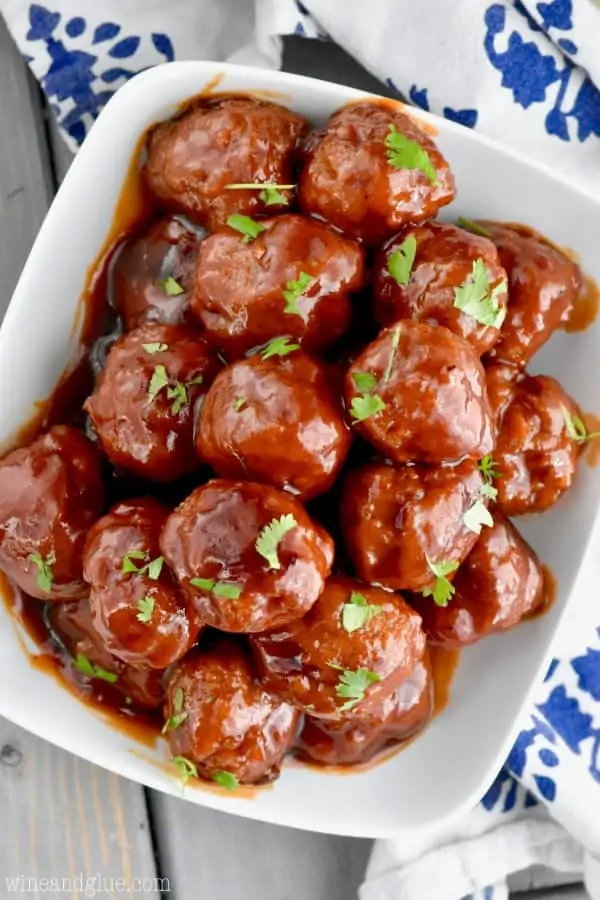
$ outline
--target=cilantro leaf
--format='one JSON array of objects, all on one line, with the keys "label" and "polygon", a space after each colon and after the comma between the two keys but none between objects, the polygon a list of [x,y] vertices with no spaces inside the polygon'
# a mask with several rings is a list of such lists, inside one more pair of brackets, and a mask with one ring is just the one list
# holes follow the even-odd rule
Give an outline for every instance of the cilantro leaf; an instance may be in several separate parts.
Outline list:
[{"label": "cilantro leaf", "polygon": [[183,710],[183,704],[184,696],[182,688],[178,687],[175,692],[173,699],[173,713],[165,722],[161,730],[161,734],[165,735],[170,731],[179,727],[188,717],[188,712]]},{"label": "cilantro leaf", "polygon": [[290,314],[302,315],[298,306],[298,299],[316,279],[304,272],[300,272],[297,280],[291,280],[286,282],[286,290],[282,293],[286,301],[286,305],[284,312]]},{"label": "cilantro leaf", "polygon": [[392,333],[391,350],[387,365],[383,377],[383,383],[385,384],[389,382],[391,375],[399,342],[401,331],[401,326],[397,325]]},{"label": "cilantro leaf", "polygon": [[114,683],[118,680],[118,676],[114,673],[108,671],[102,667],[94,664],[83,654],[78,653],[72,662],[77,670],[88,677],[103,680],[109,683]]},{"label": "cilantro leaf", "polygon": [[188,402],[188,394],[186,385],[179,381],[177,381],[175,385],[167,388],[167,398],[174,401],[171,407],[171,412],[176,416],[181,410]]},{"label": "cilantro leaf", "polygon": [[357,389],[362,392],[368,392],[377,386],[377,379],[372,373],[366,372],[356,372],[352,374],[352,378]]},{"label": "cilantro leaf", "polygon": [[239,782],[236,776],[229,772],[224,770],[216,772],[212,775],[212,780],[217,784],[231,791],[236,791],[239,787]]},{"label": "cilantro leaf", "polygon": [[154,605],[155,601],[153,596],[146,595],[138,601],[137,606],[138,611],[136,617],[139,622],[145,624],[149,624],[151,621],[154,609]]},{"label": "cilantro leaf", "polygon": [[289,344],[290,338],[286,336],[284,337],[277,337],[271,340],[264,348],[261,352],[262,358],[265,360],[275,356],[285,356],[300,348],[300,344]]},{"label": "cilantro leaf", "polygon": [[491,454],[487,454],[479,460],[478,467],[485,480],[489,482],[500,477],[500,472],[497,468],[496,462]]},{"label": "cilantro leaf", "polygon": [[335,689],[338,697],[346,699],[346,702],[340,707],[340,711],[346,711],[351,709],[359,702],[364,699],[365,693],[368,687],[372,684],[380,680],[378,674],[362,667],[355,670],[345,670],[343,667],[330,663],[331,667],[342,672]]},{"label": "cilantro leaf", "polygon": [[459,287],[454,288],[454,307],[471,316],[479,323],[487,327],[489,326],[500,328],[506,316],[506,308],[499,305],[498,298],[500,294],[506,291],[506,281],[501,282],[491,290],[487,270],[482,258],[478,258],[473,264],[471,276]]},{"label": "cilantro leaf", "polygon": [[171,276],[169,276],[163,279],[160,279],[158,283],[162,288],[164,292],[167,296],[177,296],[185,293],[185,289],[176,279]]},{"label": "cilantro leaf", "polygon": [[44,559],[38,552],[29,553],[28,559],[37,567],[38,571],[36,581],[38,588],[46,593],[50,592],[52,588],[54,576],[53,575],[53,566],[56,561],[55,551],[51,551]]},{"label": "cilantro leaf", "polygon": [[182,756],[174,756],[171,761],[175,766],[178,772],[182,782],[182,787],[184,789],[191,777],[197,778],[198,776],[197,767],[193,762]]},{"label": "cilantro leaf", "polygon": [[284,535],[299,525],[293,515],[288,513],[283,515],[278,519],[274,519],[263,528],[259,534],[255,544],[256,551],[267,561],[270,569],[279,570],[281,566],[278,555],[278,546]]},{"label": "cilantro leaf", "polygon": [[289,205],[289,198],[283,191],[295,190],[296,184],[289,184],[281,185],[273,183],[235,183],[226,185],[224,189],[231,190],[260,190],[260,200],[267,205]]},{"label": "cilantro leaf", "polygon": [[233,403],[233,407],[234,411],[239,412],[243,408],[246,403],[245,398],[241,397],[236,397]]},{"label": "cilantro leaf", "polygon": [[164,562],[163,556],[160,556],[149,562],[145,568],[149,578],[152,580],[157,580],[161,573]]},{"label": "cilantro leaf", "polygon": [[433,185],[438,184],[436,170],[427,151],[417,142],[408,138],[399,132],[394,124],[390,124],[388,134],[385,141],[388,162],[396,168],[415,169],[422,171]]},{"label": "cilantro leaf", "polygon": [[378,395],[365,394],[353,398],[351,403],[350,410],[352,418],[355,422],[359,422],[379,413],[386,408],[385,402]]},{"label": "cilantro leaf", "polygon": [[264,226],[247,215],[233,214],[227,218],[227,225],[231,228],[237,231],[243,235],[243,243],[248,243],[254,240],[261,232],[267,230]]},{"label": "cilantro leaf", "polygon": [[163,389],[168,387],[168,377],[166,369],[164,365],[157,365],[155,368],[150,381],[148,391],[148,396],[149,402],[153,402],[156,397]]},{"label": "cilantro leaf", "polygon": [[387,263],[387,270],[394,280],[400,285],[407,285],[409,282],[416,254],[417,242],[414,235],[409,235],[395,251],[390,254]]},{"label": "cilantro leaf", "polygon": [[214,579],[193,578],[189,580],[191,585],[205,591],[210,592],[212,591],[216,583]]},{"label": "cilantro leaf", "polygon": [[434,601],[436,605],[444,607],[448,605],[448,602],[455,592],[455,586],[445,577],[458,569],[459,563],[452,561],[441,561],[438,563],[433,563],[427,556],[427,563],[430,570],[435,577],[435,582],[433,587],[425,587],[422,592],[423,597],[433,596]]},{"label": "cilantro leaf", "polygon": [[585,423],[579,416],[571,414],[565,405],[561,406],[565,422],[565,428],[568,436],[577,443],[582,444],[588,441],[600,437],[600,432],[596,432],[588,433]]},{"label": "cilantro leaf", "polygon": [[474,221],[464,217],[459,217],[458,222],[459,226],[472,233],[484,237],[491,238],[491,232],[485,227]]},{"label": "cilantro leaf", "polygon": [[154,342],[152,343],[146,343],[142,344],[143,349],[150,354],[154,354],[168,350],[168,346],[166,343],[158,342]]},{"label": "cilantro leaf", "polygon": [[122,571],[124,574],[134,572],[138,572],[141,570],[133,560],[145,560],[147,555],[145,551],[138,549],[132,549],[126,553],[122,560]]},{"label": "cilantro leaf", "polygon": [[486,506],[478,499],[470,506],[466,510],[462,518],[464,524],[467,529],[479,535],[481,532],[482,526],[493,527],[494,523],[492,516]]},{"label": "cilantro leaf", "polygon": [[220,598],[238,600],[242,592],[241,586],[224,582],[217,582],[213,589],[213,593],[215,596]]},{"label": "cilantro leaf", "polygon": [[125,554],[122,561],[122,572],[126,574],[131,573],[147,574],[151,580],[158,580],[164,563],[163,557],[160,556],[150,561],[142,566],[137,565],[134,560],[145,560],[148,554],[142,550],[132,549]]},{"label": "cilantro leaf", "polygon": [[351,633],[368,624],[374,616],[378,615],[382,610],[381,606],[368,603],[367,599],[360,592],[351,591],[349,602],[343,605],[342,610],[342,626],[346,632]]}]

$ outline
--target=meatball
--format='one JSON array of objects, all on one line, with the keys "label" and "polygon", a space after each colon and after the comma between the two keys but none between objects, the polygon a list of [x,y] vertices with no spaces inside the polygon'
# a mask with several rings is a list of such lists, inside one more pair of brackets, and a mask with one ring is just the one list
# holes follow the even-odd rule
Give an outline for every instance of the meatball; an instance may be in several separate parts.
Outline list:
[{"label": "meatball", "polygon": [[375,582],[393,590],[422,590],[436,584],[434,568],[441,563],[461,564],[475,544],[483,521],[491,522],[491,518],[481,500],[483,481],[476,463],[467,461],[453,467],[427,468],[418,466],[395,468],[380,464],[370,464],[352,472],[344,484],[341,511],[341,525],[349,554],[359,577],[368,582]]},{"label": "meatball", "polygon": [[160,544],[163,556],[205,623],[229,632],[256,632],[283,625],[305,614],[319,597],[333,561],[333,541],[321,527],[313,523],[300,503],[289,494],[264,485],[224,480],[212,480],[194,491],[168,518],[161,535]]},{"label": "meatball", "polygon": [[494,454],[495,468],[499,474],[493,485],[498,491],[497,508],[508,517],[530,512],[540,512],[551,507],[574,480],[581,445],[570,433],[571,417],[581,415],[574,402],[564,391],[558,382],[551,377],[523,375],[514,382],[513,398],[505,413]]},{"label": "meatball", "polygon": [[485,368],[486,381],[488,396],[496,433],[499,434],[504,416],[514,396],[515,383],[520,377],[520,370],[513,366],[500,363],[489,363]]},{"label": "meatball", "polygon": [[500,264],[497,250],[491,241],[450,224],[429,222],[424,225],[406,228],[383,247],[376,260],[374,273],[374,309],[379,322],[384,325],[407,319],[442,325],[467,340],[479,356],[492,347],[501,335],[499,330],[506,313],[506,274]]},{"label": "meatball", "polygon": [[285,334],[297,339],[308,349],[319,350],[339,338],[348,329],[351,313],[349,293],[362,287],[364,280],[364,254],[358,244],[337,234],[326,226],[298,215],[287,215],[260,221],[261,232],[250,243],[239,233],[221,233],[209,236],[200,247],[191,309],[202,324],[207,339],[226,352],[229,358],[239,357],[248,349],[278,335]]},{"label": "meatball", "polygon": [[538,558],[511,523],[499,513],[494,512],[494,527],[484,530],[474,548],[458,571],[454,581],[455,593],[446,608],[423,599],[415,600],[415,605],[423,617],[424,627],[430,642],[448,647],[458,647],[475,642],[488,634],[509,629],[544,603],[544,574]]},{"label": "meatball", "polygon": [[346,374],[345,385],[346,404],[355,428],[383,454],[395,462],[417,461],[431,463],[456,461],[464,457],[479,458],[493,450],[494,434],[483,368],[472,347],[463,339],[445,328],[404,320],[383,330],[353,363]]},{"label": "meatball", "polygon": [[94,625],[108,651],[131,666],[145,665],[163,670],[185,654],[195,642],[199,631],[198,618],[194,610],[190,609],[159,554],[159,535],[169,512],[151,498],[120,502],[90,530],[84,552],[84,578],[90,586],[90,602]]},{"label": "meatball", "polygon": [[104,451],[114,465],[126,473],[155,481],[171,481],[197,468],[200,464],[193,444],[194,404],[206,391],[220,365],[200,337],[180,326],[147,324],[125,335],[114,344],[108,355],[106,365],[85,405]]},{"label": "meatball", "polygon": [[347,720],[377,708],[382,698],[389,695],[409,676],[424,653],[425,639],[419,616],[397,595],[343,576],[333,576],[327,580],[323,593],[306,616],[281,629],[253,636],[251,641],[259,662],[259,672],[267,689],[317,718]]},{"label": "meatball", "polygon": [[222,638],[213,649],[195,651],[174,667],[167,687],[166,719],[165,730],[170,749],[175,757],[183,757],[197,767],[198,775],[219,780],[218,775],[226,773],[241,783],[257,783],[271,781],[278,776],[281,761],[293,742],[298,728],[300,713],[293,706],[272,696],[263,688],[256,675],[254,663],[248,651],[230,639]]},{"label": "meatball", "polygon": [[401,104],[368,100],[344,107],[332,116],[323,132],[312,133],[306,145],[306,164],[301,173],[299,184],[299,200],[303,211],[320,217],[353,237],[360,238],[370,245],[376,244],[410,222],[421,222],[433,216],[443,206],[451,202],[455,194],[454,180],[446,161],[434,143],[405,111]]},{"label": "meatball", "polygon": [[44,600],[73,600],[85,595],[87,589],[82,577],[82,553],[87,531],[102,512],[104,501],[100,456],[95,446],[80,431],[68,426],[56,426],[26,447],[15,450],[0,461],[0,566],[21,590],[33,597]]},{"label": "meatball", "polygon": [[196,445],[199,455],[223,477],[247,478],[287,489],[305,499],[326,491],[332,484],[347,454],[350,443],[350,433],[344,421],[340,403],[329,384],[327,371],[324,366],[301,351],[297,350],[289,355],[264,359],[259,355],[234,363],[219,374],[206,395],[199,416],[196,433]]},{"label": "meatball", "polygon": [[122,701],[128,711],[158,709],[162,706],[165,694],[162,682],[162,673],[147,666],[131,667],[109,653],[94,627],[88,597],[72,603],[51,605],[47,620],[51,635],[67,654],[70,666],[69,673],[79,690],[87,696],[93,695],[101,701],[121,695]]},{"label": "meatball", "polygon": [[193,287],[195,266],[201,234],[178,216],[170,216],[160,220],[128,241],[118,253],[111,274],[111,291],[113,305],[123,317],[126,331],[150,321],[166,324],[179,324],[190,320],[189,306],[190,292]]},{"label": "meatball", "polygon": [[153,194],[169,208],[187,213],[194,220],[212,230],[224,224],[231,214],[254,215],[286,208],[291,198],[289,191],[270,192],[252,189],[245,190],[229,189],[230,185],[247,184],[287,185],[294,181],[294,157],[297,144],[309,126],[303,117],[277,104],[249,98],[230,97],[201,102],[188,109],[178,118],[162,123],[151,134],[147,149],[148,157],[144,169],[146,180]]},{"label": "meatball", "polygon": [[325,721],[307,715],[297,743],[297,752],[300,757],[325,765],[350,765],[368,762],[389,745],[406,741],[425,728],[433,716],[434,698],[433,681],[427,652],[416,665],[409,677],[393,692],[380,699],[371,711],[342,722]]},{"label": "meatball", "polygon": [[539,234],[526,227],[484,221],[484,228],[489,231],[491,239],[496,245],[501,263],[508,275],[509,297],[507,316],[502,328],[501,336],[490,352],[492,358],[524,367],[560,324],[566,322],[582,285],[582,274],[579,267]]}]

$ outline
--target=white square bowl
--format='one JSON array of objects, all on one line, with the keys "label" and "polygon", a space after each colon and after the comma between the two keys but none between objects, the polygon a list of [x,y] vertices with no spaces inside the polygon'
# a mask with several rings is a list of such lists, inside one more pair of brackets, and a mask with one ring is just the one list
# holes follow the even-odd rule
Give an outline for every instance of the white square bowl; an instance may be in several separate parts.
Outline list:
[{"label": "white square bowl", "polygon": [[[365,772],[341,777],[294,764],[286,765],[278,782],[248,799],[225,796],[201,785],[186,788],[189,801],[256,819],[318,831],[366,837],[385,836],[447,820],[476,803],[494,777],[514,737],[522,711],[548,659],[556,631],[577,597],[595,596],[589,548],[599,536],[600,469],[582,464],[575,486],[550,513],[518,523],[543,560],[550,565],[558,583],[557,599],[548,614],[507,634],[488,639],[463,653],[448,706],[423,736],[388,761]],[[137,76],[116,94],[99,118],[70,169],[44,223],[16,289],[0,333],[0,441],[7,440],[30,415],[35,401],[45,397],[77,350],[77,309],[87,272],[103,245],[128,167],[142,132],[220,76],[218,91],[261,92],[320,123],[342,104],[368,95],[348,88],[294,75],[206,62],[186,62],[163,65]],[[556,243],[574,249],[589,274],[600,281],[600,205],[546,169],[454,123],[411,109],[411,115],[435,128],[438,142],[456,176],[458,198],[442,215],[448,220],[460,215],[521,222],[539,229]],[[0,607],[0,713],[34,733],[93,762],[156,789],[180,796],[181,786],[165,765],[168,750],[161,740],[154,751],[139,747],[28,661],[8,613]],[[557,334],[535,360],[535,370],[555,375],[586,411],[600,411],[599,323],[578,335]]]}]

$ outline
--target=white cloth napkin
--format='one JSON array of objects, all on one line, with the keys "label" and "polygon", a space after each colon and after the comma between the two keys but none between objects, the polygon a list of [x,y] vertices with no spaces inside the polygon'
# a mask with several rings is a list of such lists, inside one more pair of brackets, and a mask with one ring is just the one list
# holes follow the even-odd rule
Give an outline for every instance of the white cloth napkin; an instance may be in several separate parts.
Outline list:
[{"label": "white cloth napkin", "polygon": [[[274,67],[281,65],[282,35],[292,34],[339,43],[377,77],[414,103],[494,137],[554,167],[600,197],[600,8],[591,0],[367,0],[193,0],[45,0],[44,5],[18,0],[0,0],[0,11],[45,92],[71,146],[76,150],[104,103],[127,78],[146,67],[174,59],[222,59]],[[600,561],[572,624],[503,770],[475,810],[442,830],[419,831],[400,841],[377,842],[361,892],[361,900],[501,900],[507,895],[506,874],[537,864],[583,875],[591,896],[600,900],[600,608],[588,602],[599,595]]]}]

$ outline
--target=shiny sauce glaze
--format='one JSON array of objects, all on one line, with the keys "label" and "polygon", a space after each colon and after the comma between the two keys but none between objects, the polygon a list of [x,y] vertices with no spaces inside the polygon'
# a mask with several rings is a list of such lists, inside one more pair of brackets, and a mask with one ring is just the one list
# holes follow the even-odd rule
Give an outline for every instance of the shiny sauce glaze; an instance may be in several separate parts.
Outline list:
[{"label": "shiny sauce glaze", "polygon": [[374,765],[414,738],[446,707],[461,647],[544,612],[554,595],[552,575],[504,516],[546,509],[570,486],[582,455],[591,464],[598,451],[596,417],[582,414],[557,382],[524,371],[530,357],[558,326],[573,332],[589,325],[597,313],[597,290],[572,259],[529,228],[488,222],[442,225],[433,218],[456,194],[451,169],[426,129],[399,104],[366,100],[340,109],[320,131],[263,93],[256,99],[216,94],[217,82],[139,140],[106,240],[90,272],[73,327],[81,329],[81,351],[53,393],[11,443],[20,448],[0,462],[0,562],[3,594],[12,615],[38,647],[28,658],[114,725],[148,747],[164,735],[176,775],[245,797],[277,777],[285,755],[341,773]]}]

